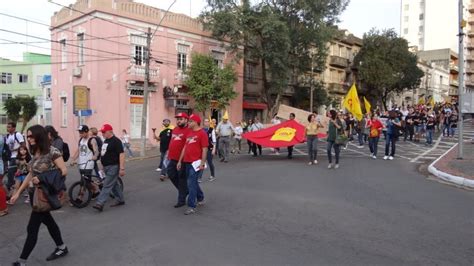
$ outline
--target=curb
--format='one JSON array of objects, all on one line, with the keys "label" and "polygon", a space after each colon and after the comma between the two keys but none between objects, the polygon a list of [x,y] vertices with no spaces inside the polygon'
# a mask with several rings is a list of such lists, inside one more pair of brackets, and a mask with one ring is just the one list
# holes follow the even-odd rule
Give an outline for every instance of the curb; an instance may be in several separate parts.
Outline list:
[{"label": "curb", "polygon": [[438,170],[434,165],[442,158],[457,146],[459,144],[456,144],[452,147],[432,163],[428,166],[428,171],[435,176],[445,181],[461,186],[470,188],[474,188],[474,180],[468,179],[463,177],[452,175],[448,173]]}]

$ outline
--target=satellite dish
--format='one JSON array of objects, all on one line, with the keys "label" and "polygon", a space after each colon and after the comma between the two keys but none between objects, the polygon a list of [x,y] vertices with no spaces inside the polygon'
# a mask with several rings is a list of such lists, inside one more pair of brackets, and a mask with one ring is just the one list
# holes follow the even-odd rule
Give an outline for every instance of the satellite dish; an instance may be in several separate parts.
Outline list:
[{"label": "satellite dish", "polygon": [[178,92],[178,88],[176,85],[173,89],[173,92],[176,93]]}]

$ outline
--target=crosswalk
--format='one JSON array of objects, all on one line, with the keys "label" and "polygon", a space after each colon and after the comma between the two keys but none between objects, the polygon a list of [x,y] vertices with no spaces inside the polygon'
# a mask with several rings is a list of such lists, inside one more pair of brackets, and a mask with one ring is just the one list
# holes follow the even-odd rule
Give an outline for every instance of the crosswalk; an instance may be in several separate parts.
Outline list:
[{"label": "crosswalk", "polygon": [[[440,133],[436,133],[434,137],[434,145],[426,145],[424,140],[418,143],[408,141],[398,140],[396,147],[396,158],[400,158],[410,163],[421,164],[425,164],[430,163],[438,158],[455,145],[458,141],[458,134],[454,137],[443,137]],[[341,158],[367,158],[371,155],[367,144],[362,147],[358,147],[358,141],[356,140],[349,143],[346,149],[341,149]],[[474,124],[469,120],[464,123],[463,140],[471,142],[474,138]],[[307,151],[306,144],[300,144],[295,146],[294,153],[295,157],[307,156]],[[318,146],[318,157],[326,155],[326,144],[325,140],[320,140]],[[383,157],[385,149],[385,142],[382,136],[379,142],[378,147],[378,156],[379,158]],[[270,153],[271,156],[277,156],[277,155]],[[285,153],[285,149],[282,149],[282,153]]]}]

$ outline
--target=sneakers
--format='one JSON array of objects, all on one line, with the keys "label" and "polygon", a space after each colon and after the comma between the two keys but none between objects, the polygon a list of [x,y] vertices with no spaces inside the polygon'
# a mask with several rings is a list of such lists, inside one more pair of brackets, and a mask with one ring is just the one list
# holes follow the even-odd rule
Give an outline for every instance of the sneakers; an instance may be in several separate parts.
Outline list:
[{"label": "sneakers", "polygon": [[104,211],[103,210],[103,206],[99,204],[96,204],[92,207],[95,209],[99,211],[100,212]]},{"label": "sneakers", "polygon": [[389,160],[393,160],[395,158],[393,156],[389,156]]},{"label": "sneakers", "polygon": [[197,203],[197,207],[201,207],[205,205],[205,201],[203,199],[202,201],[198,201]]},{"label": "sneakers", "polygon": [[59,258],[62,257],[66,256],[68,254],[68,250],[67,247],[63,249],[57,248],[55,250],[51,255],[46,258],[47,261],[51,261]]},{"label": "sneakers", "polygon": [[160,168],[157,168],[156,171],[159,172],[163,169]]},{"label": "sneakers", "polygon": [[216,178],[214,176],[210,176],[208,180],[211,182],[215,180]]},{"label": "sneakers", "polygon": [[389,157],[388,156],[384,156],[383,158],[384,160],[388,160]]},{"label": "sneakers", "polygon": [[318,162],[319,161],[315,160],[314,159],[313,164],[318,164]]},{"label": "sneakers", "polygon": [[336,164],[334,168],[337,169],[339,168],[339,164]]},{"label": "sneakers", "polygon": [[329,164],[328,167],[328,169],[331,169],[332,168],[332,164]]},{"label": "sneakers", "polygon": [[312,165],[313,163],[314,162],[309,162],[308,165]]},{"label": "sneakers", "polygon": [[374,155],[372,155],[373,160],[374,159],[376,159],[378,158]]},{"label": "sneakers", "polygon": [[202,178],[199,178],[198,181],[198,183],[202,183]]},{"label": "sneakers", "polygon": [[188,208],[184,213],[184,215],[189,215],[197,213],[196,212],[194,208]]}]

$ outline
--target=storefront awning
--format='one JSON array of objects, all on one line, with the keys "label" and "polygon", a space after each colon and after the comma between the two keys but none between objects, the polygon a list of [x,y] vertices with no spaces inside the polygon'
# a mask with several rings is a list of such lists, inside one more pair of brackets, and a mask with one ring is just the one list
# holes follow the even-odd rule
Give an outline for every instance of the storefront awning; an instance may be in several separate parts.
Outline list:
[{"label": "storefront awning", "polygon": [[249,102],[244,101],[243,104],[243,109],[252,109],[263,110],[267,109],[267,104],[263,103]]}]

